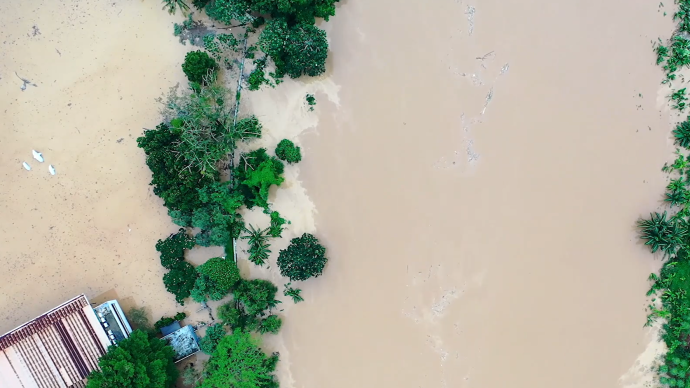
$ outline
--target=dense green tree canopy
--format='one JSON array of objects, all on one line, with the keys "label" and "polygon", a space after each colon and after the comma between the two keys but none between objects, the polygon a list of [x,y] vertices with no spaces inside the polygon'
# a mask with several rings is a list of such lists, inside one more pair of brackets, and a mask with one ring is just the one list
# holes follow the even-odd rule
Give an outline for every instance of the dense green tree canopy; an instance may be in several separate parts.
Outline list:
[{"label": "dense green tree canopy", "polygon": [[206,334],[199,342],[199,346],[202,351],[207,354],[213,354],[217,346],[226,334],[226,330],[222,324],[214,324],[209,326],[206,330]]},{"label": "dense green tree canopy", "polygon": [[293,78],[297,78],[303,75],[316,76],[325,73],[325,65],[328,52],[328,44],[325,32],[312,24],[302,23],[290,26],[285,19],[280,18],[270,20],[262,32],[259,39],[259,48],[272,59],[276,67],[276,76],[280,78],[285,74]]},{"label": "dense green tree canopy", "polygon": [[162,266],[167,269],[170,269],[176,266],[179,262],[184,260],[184,256],[185,250],[193,248],[195,244],[193,238],[186,233],[185,229],[180,228],[178,232],[174,234],[172,234],[164,240],[159,239],[156,245],[156,249],[160,254],[160,258]]},{"label": "dense green tree canopy", "polygon": [[280,185],[284,180],[282,175],[284,171],[284,165],[281,161],[274,157],[269,157],[265,148],[261,148],[250,152],[242,154],[237,168],[235,171],[235,178],[239,183],[239,189],[244,198],[245,205],[249,208],[257,206],[268,209],[268,202],[269,190],[272,185]]},{"label": "dense green tree canopy", "polygon": [[163,281],[167,291],[175,295],[176,301],[184,306],[184,299],[190,296],[198,276],[196,269],[189,263],[185,261],[180,261],[179,263],[163,276]]},{"label": "dense green tree canopy", "polygon": [[282,320],[278,316],[274,315],[270,315],[262,320],[259,327],[259,332],[263,334],[268,333],[277,334],[280,329],[282,325]]},{"label": "dense green tree canopy", "polygon": [[335,15],[335,4],[340,0],[215,0],[207,8],[207,12],[209,16],[226,24],[231,24],[233,20],[242,23],[252,20],[251,13],[267,15],[274,17],[284,17],[292,23],[300,22],[313,24],[316,18],[323,18],[326,20]]},{"label": "dense green tree canopy", "polygon": [[239,270],[232,258],[224,258],[216,257],[208,260],[197,268],[199,276],[191,293],[194,300],[198,302],[205,301],[207,298],[213,300],[219,300],[232,291],[240,280]]},{"label": "dense green tree canopy", "polygon": [[215,182],[199,189],[199,197],[203,205],[195,210],[191,218],[191,225],[202,230],[196,237],[196,243],[202,246],[224,246],[233,238],[237,238],[243,229],[244,225],[241,217],[237,210],[242,206],[244,199],[241,193],[232,191],[227,183]]},{"label": "dense green tree canopy", "polygon": [[300,147],[296,146],[293,142],[287,139],[282,139],[278,144],[275,150],[275,154],[279,159],[291,164],[297,163],[301,161],[301,151]]},{"label": "dense green tree canopy", "polygon": [[185,60],[182,65],[182,69],[190,82],[201,84],[205,83],[205,78],[209,76],[213,78],[219,67],[216,61],[205,52],[200,50],[188,52],[185,57]]},{"label": "dense green tree canopy", "polygon": [[242,280],[237,287],[234,292],[235,299],[240,301],[248,315],[255,316],[262,313],[266,310],[275,306],[278,302],[275,297],[277,292],[277,287],[269,281],[261,279],[254,279],[252,280]]},{"label": "dense green tree canopy", "polygon": [[214,177],[202,174],[200,169],[187,163],[185,159],[179,157],[180,152],[184,152],[181,148],[181,137],[179,131],[171,131],[168,125],[162,123],[153,130],[146,130],[143,136],[137,139],[138,146],[146,152],[146,162],[152,173],[152,180],[150,184],[154,187],[153,192],[163,199],[166,207],[172,211],[190,212],[201,205],[198,192],[198,188],[213,182]]},{"label": "dense green tree canopy", "polygon": [[151,337],[138,329],[131,333],[130,337],[119,341],[117,346],[111,346],[106,354],[99,359],[99,370],[94,371],[88,378],[87,388],[173,388],[178,375],[173,359],[175,351],[162,340]]},{"label": "dense green tree canopy", "polygon": [[269,357],[259,348],[259,343],[248,332],[237,330],[230,335],[223,337],[209,361],[205,369],[206,376],[198,388],[278,388],[278,383],[275,378],[274,373],[278,358],[277,353]]},{"label": "dense green tree canopy", "polygon": [[280,269],[282,275],[294,280],[305,280],[311,277],[317,277],[322,274],[324,268],[327,260],[325,256],[326,249],[321,245],[316,237],[310,234],[305,233],[300,237],[292,239],[290,245],[285,249],[280,251],[277,263]]}]

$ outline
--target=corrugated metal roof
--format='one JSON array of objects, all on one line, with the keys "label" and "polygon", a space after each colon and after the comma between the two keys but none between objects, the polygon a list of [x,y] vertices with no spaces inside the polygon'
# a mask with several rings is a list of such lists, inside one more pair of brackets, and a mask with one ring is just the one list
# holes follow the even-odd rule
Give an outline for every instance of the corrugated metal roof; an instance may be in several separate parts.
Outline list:
[{"label": "corrugated metal roof", "polygon": [[107,351],[107,336],[99,323],[85,295],[80,295],[9,332],[0,337],[0,388],[51,388],[84,387],[86,378],[90,372],[98,368],[98,359]]}]

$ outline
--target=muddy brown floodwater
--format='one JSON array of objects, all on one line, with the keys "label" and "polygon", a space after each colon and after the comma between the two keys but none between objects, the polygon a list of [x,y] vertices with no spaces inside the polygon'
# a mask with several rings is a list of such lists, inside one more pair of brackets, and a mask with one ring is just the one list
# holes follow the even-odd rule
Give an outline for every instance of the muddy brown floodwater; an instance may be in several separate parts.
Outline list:
[{"label": "muddy brown floodwater", "polygon": [[[654,330],[644,329],[647,275],[659,265],[638,242],[634,225],[638,217],[658,207],[665,178],[660,169],[673,150],[669,135],[672,119],[665,105],[667,89],[658,86],[663,74],[654,64],[651,42],[672,32],[671,11],[641,0],[607,0],[506,2],[342,0],[335,18],[321,25],[328,31],[331,45],[327,76],[283,85],[248,95],[245,110],[256,113],[268,128],[262,144],[270,147],[283,137],[295,138],[303,148],[304,162],[287,170],[287,182],[274,193],[276,208],[293,222],[285,238],[312,231],[327,244],[330,261],[323,277],[301,284],[307,301],[298,305],[284,304],[285,325],[280,335],[266,339],[266,347],[281,350],[280,376],[282,387],[593,387],[642,387],[650,378],[648,367],[662,349],[654,344]],[[154,317],[175,311],[174,299],[164,291],[154,242],[174,230],[161,203],[147,186],[150,174],[134,141],[144,127],[154,127],[158,121],[156,97],[183,78],[179,66],[187,49],[171,36],[173,18],[161,11],[157,1],[8,1],[0,3],[0,22],[3,26],[0,67],[0,136],[1,216],[0,331],[5,331],[78,293],[115,295],[130,304],[150,306]],[[318,102],[314,113],[305,107],[304,93],[315,93]],[[274,270],[243,270],[283,283]],[[30,159],[32,148],[44,152],[44,165]],[[21,91],[22,77],[36,84]],[[48,175],[47,163],[55,165],[57,176]],[[32,164],[32,172],[22,169],[22,160]]]}]

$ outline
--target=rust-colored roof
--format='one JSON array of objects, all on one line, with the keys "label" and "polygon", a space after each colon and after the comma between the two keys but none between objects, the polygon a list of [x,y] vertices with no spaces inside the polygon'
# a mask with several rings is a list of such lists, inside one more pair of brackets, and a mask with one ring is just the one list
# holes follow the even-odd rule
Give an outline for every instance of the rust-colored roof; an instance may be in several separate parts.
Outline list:
[{"label": "rust-colored roof", "polygon": [[83,387],[85,377],[98,367],[98,358],[106,352],[107,343],[103,338],[107,338],[94,313],[85,295],[80,295],[5,334],[0,337],[0,388],[54,388]]}]

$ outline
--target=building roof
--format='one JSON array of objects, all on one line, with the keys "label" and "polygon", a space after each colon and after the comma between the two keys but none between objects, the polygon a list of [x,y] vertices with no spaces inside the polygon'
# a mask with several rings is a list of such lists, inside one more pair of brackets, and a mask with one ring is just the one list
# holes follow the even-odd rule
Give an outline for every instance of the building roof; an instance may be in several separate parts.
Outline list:
[{"label": "building roof", "polygon": [[11,331],[0,337],[0,388],[53,388],[84,387],[86,377],[94,370],[98,368],[98,358],[104,354],[111,343],[85,295],[80,295]]},{"label": "building roof", "polygon": [[175,352],[174,361],[177,362],[196,353],[200,350],[198,343],[198,338],[192,326],[187,325],[163,337],[174,350]]}]

